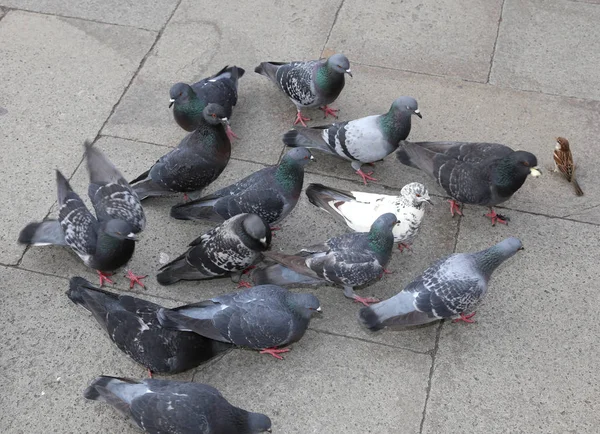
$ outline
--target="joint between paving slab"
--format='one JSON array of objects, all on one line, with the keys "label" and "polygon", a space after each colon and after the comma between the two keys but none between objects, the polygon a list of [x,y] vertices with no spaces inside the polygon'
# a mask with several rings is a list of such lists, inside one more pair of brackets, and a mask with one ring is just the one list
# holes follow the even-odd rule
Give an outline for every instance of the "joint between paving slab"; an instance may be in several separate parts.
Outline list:
[{"label": "joint between paving slab", "polygon": [[428,403],[432,386],[432,381],[433,375],[435,371],[435,364],[437,352],[438,350],[441,331],[443,325],[443,321],[441,321],[437,329],[436,334],[436,338],[434,348],[431,353],[432,361],[430,369],[426,391],[426,395],[422,415],[420,426],[419,433],[422,434],[426,417]]},{"label": "joint between paving slab", "polygon": [[497,32],[495,38],[491,55],[490,60],[490,64],[488,73],[486,83],[489,84],[493,66],[495,56],[497,47],[497,44],[499,37],[500,30],[503,19],[504,8],[506,1],[507,0],[503,0],[500,10],[500,16],[498,22]]},{"label": "joint between paving slab", "polygon": [[320,57],[323,57],[323,53],[325,50],[329,41],[332,31],[337,22],[338,17],[341,10],[345,1],[346,0],[341,0],[340,4],[339,5],[335,14],[333,22],[330,28],[325,42],[322,48],[321,52]]}]

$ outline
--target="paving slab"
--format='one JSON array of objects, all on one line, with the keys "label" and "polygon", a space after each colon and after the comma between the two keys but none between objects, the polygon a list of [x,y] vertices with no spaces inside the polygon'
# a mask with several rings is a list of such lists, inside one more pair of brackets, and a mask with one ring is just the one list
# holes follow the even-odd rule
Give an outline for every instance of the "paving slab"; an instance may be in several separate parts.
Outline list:
[{"label": "paving slab", "polygon": [[3,155],[3,166],[9,169],[13,182],[1,192],[0,198],[3,203],[11,203],[0,210],[0,222],[3,229],[0,234],[0,263],[16,263],[24,249],[16,243],[19,231],[28,222],[45,216],[56,197],[54,168],[59,168],[69,177],[81,159],[80,146],[85,138],[94,138],[157,35],[153,32],[18,11],[10,11],[0,22],[0,55],[4,60],[0,66],[4,87],[0,100],[0,128],[3,134],[2,145],[12,151]]},{"label": "paving slab", "polygon": [[[276,163],[278,154],[264,151],[278,148],[281,135],[292,124],[295,114],[294,105],[266,78],[254,73],[254,68],[262,61],[286,61],[318,58],[323,43],[334,20],[335,8],[331,4],[316,0],[290,4],[276,3],[265,0],[244,4],[224,2],[217,8],[208,1],[184,0],[167,27],[158,43],[103,131],[108,135],[174,146],[186,134],[176,124],[168,107],[169,89],[176,81],[193,82],[214,74],[224,66],[236,64],[246,70],[246,74],[240,79],[239,100],[232,117],[232,128],[242,139],[233,143],[234,153],[240,158],[271,164]],[[206,16],[206,9],[212,10],[210,18]]]},{"label": "paving slab", "polygon": [[344,52],[352,60],[365,64],[382,66],[437,75],[451,76],[473,81],[486,82],[488,75],[501,12],[502,0],[470,0],[462,2],[459,8],[453,0],[410,0],[372,3],[368,5],[358,0],[345,0],[327,44],[327,49]]},{"label": "paving slab", "polygon": [[346,432],[351,433],[418,433],[431,360],[429,355],[416,354],[375,344],[309,331],[293,348],[283,361],[245,350],[231,351],[217,364],[199,370],[193,381],[206,382],[216,387],[236,405],[267,414],[273,422],[273,432],[298,433]]},{"label": "paving slab", "polygon": [[[600,218],[600,187],[593,181],[595,168],[600,164],[600,157],[594,147],[600,132],[600,103],[515,90],[445,78],[433,77],[356,65],[354,79],[340,97],[338,106],[342,109],[341,120],[355,119],[367,115],[387,112],[394,98],[401,95],[410,95],[416,97],[424,119],[414,118],[409,139],[413,141],[435,140],[480,141],[503,143],[515,149],[527,150],[535,154],[544,173],[540,178],[527,180],[523,187],[504,206],[515,209],[561,217],[567,216],[589,222],[598,222]],[[418,170],[401,165],[393,153],[381,163],[376,163],[374,177],[387,186],[398,188],[412,181],[423,182],[433,193],[445,194],[437,189],[432,181]],[[552,174],[555,137],[562,135],[570,140],[580,182],[586,196],[576,198],[570,185],[558,175]],[[316,164],[310,166],[308,170],[353,181],[357,187],[363,183],[346,161],[315,152]],[[484,208],[467,208],[468,217],[484,215]]]},{"label": "paving slab", "polygon": [[443,325],[434,371],[423,433],[458,433],[468,431],[475,433],[591,433],[596,432],[600,417],[598,401],[600,378],[595,362],[600,355],[596,342],[600,327],[597,321],[591,321],[600,300],[595,255],[581,252],[594,252],[597,247],[597,226],[514,212],[516,218],[507,231],[500,234],[467,219],[462,221],[457,251],[472,251],[482,249],[510,235],[520,237],[525,248],[494,273],[487,297],[477,309],[476,323],[471,325],[447,323]]},{"label": "paving slab", "polygon": [[177,5],[178,0],[145,0],[133,2],[123,2],[116,0],[89,0],[73,2],[65,1],[39,0],[0,0],[2,6],[32,11],[104,22],[113,24],[117,24],[158,31],[162,28]]},{"label": "paving slab", "polygon": [[[3,391],[0,400],[3,410],[0,420],[1,432],[21,433],[44,432],[80,432],[111,433],[132,432],[117,414],[84,399],[81,393],[95,377],[101,374],[142,378],[147,376],[146,370],[118,350],[110,341],[91,316],[71,302],[64,293],[68,288],[68,280],[1,266],[2,282],[0,289],[4,312],[0,321],[3,332],[0,341],[3,350],[0,354],[0,366],[5,367],[0,383]],[[182,380],[192,380],[193,370],[170,378]],[[150,299],[165,304],[164,300]]]},{"label": "paving slab", "polygon": [[[504,7],[503,18],[498,37],[497,47],[490,78],[490,83],[502,86],[597,100],[600,100],[600,78],[597,73],[597,65],[592,54],[600,52],[600,30],[596,24],[600,19],[600,9],[597,4],[564,0],[549,2],[541,0],[519,1],[507,0]],[[568,30],[564,28],[568,22]]]}]

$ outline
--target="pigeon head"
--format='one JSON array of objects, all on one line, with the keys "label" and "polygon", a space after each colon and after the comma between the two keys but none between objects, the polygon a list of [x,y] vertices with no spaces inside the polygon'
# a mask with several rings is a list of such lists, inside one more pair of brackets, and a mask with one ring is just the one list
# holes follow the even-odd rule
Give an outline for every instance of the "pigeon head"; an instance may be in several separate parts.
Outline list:
[{"label": "pigeon head", "polygon": [[392,213],[387,213],[378,217],[373,223],[368,234],[369,248],[372,249],[381,265],[384,266],[389,262],[394,242],[393,229],[398,222],[396,215]]},{"label": "pigeon head", "polygon": [[125,239],[136,241],[137,238],[134,232],[134,228],[131,224],[126,221],[119,219],[112,219],[102,223],[100,227],[101,231],[110,236],[121,240],[127,240]]},{"label": "pigeon head", "polygon": [[247,422],[249,431],[247,432],[250,434],[255,434],[262,433],[266,432],[271,433],[271,428],[272,424],[270,418],[264,414],[248,412],[248,417]]},{"label": "pigeon head", "polygon": [[524,151],[516,151],[499,161],[492,176],[492,180],[498,193],[502,197],[509,197],[517,191],[522,186],[529,174],[535,177],[541,176],[541,172],[537,164],[537,158],[531,153]]},{"label": "pigeon head", "polygon": [[272,236],[270,227],[262,218],[255,214],[247,214],[244,218],[242,225],[245,232],[255,241],[257,241],[257,251],[264,251],[268,249],[270,245]]},{"label": "pigeon head", "polygon": [[286,153],[283,158],[281,162],[289,162],[294,161],[299,164],[303,167],[311,161],[314,161],[315,159],[307,148],[294,148]]},{"label": "pigeon head", "polygon": [[288,304],[291,309],[297,314],[301,317],[305,319],[310,319],[314,313],[321,312],[320,302],[318,298],[312,294],[304,293],[297,293],[289,292],[286,298]]},{"label": "pigeon head", "polygon": [[170,101],[169,108],[175,103],[182,104],[186,102],[190,98],[195,97],[195,93],[192,88],[188,84],[184,83],[176,83],[171,87],[170,92]]},{"label": "pigeon head", "polygon": [[510,237],[485,250],[475,253],[474,256],[478,267],[488,279],[496,268],[502,263],[514,255],[520,250],[525,250],[520,240],[514,237]]},{"label": "pigeon head", "polygon": [[339,73],[343,74],[345,73],[352,77],[349,60],[345,55],[339,53],[333,55],[328,58],[327,63],[328,67],[333,70]]},{"label": "pigeon head", "polygon": [[409,200],[412,206],[419,207],[425,202],[430,203],[428,204],[433,205],[430,198],[427,188],[422,184],[417,182],[413,182],[406,185],[401,189],[401,195]]},{"label": "pigeon head", "polygon": [[413,114],[421,118],[423,118],[418,108],[418,103],[414,98],[407,96],[401,96],[395,100],[392,104],[390,111],[396,111],[402,113],[408,113]]},{"label": "pigeon head", "polygon": [[210,103],[204,108],[203,113],[204,120],[208,123],[212,125],[216,125],[220,123],[226,126],[228,123],[228,121],[225,110],[221,105],[214,103]]},{"label": "pigeon head", "polygon": [[380,232],[391,231],[394,225],[398,222],[395,214],[391,213],[385,213],[378,217],[373,223],[370,230],[371,232],[375,231]]}]

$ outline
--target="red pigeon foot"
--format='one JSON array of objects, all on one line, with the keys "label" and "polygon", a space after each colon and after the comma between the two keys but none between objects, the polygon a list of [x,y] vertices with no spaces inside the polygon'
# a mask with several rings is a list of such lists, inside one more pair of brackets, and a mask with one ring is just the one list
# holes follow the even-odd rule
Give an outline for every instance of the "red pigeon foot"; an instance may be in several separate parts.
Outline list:
[{"label": "red pigeon foot", "polygon": [[264,349],[259,352],[261,354],[269,354],[274,357],[278,359],[283,360],[283,357],[278,354],[290,352],[289,351],[291,350],[288,348],[279,349],[275,348],[267,348],[269,349]]}]

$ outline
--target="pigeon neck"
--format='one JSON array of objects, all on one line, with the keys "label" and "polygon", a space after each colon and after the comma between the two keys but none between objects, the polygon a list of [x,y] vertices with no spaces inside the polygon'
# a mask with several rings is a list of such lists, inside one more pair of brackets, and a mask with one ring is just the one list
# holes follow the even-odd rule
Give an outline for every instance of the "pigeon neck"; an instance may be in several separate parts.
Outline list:
[{"label": "pigeon neck", "polygon": [[202,118],[202,113],[206,105],[206,104],[199,99],[194,93],[188,94],[188,98],[186,102],[182,103],[174,103],[174,110],[177,114],[184,115],[190,117],[198,117]]},{"label": "pigeon neck", "polygon": [[135,243],[133,240],[125,239],[125,240],[113,237],[102,231],[99,231],[97,240],[96,249],[94,256],[95,267],[101,271],[111,271],[127,263],[133,254],[135,247]]},{"label": "pigeon neck", "polygon": [[333,70],[326,63],[321,65],[317,70],[315,81],[316,86],[320,93],[332,97],[337,97],[341,91],[345,83],[344,74]]},{"label": "pigeon neck", "polygon": [[395,110],[392,108],[386,114],[381,116],[379,120],[381,130],[389,142],[397,147],[400,141],[407,138],[411,128],[411,114],[405,111]]},{"label": "pigeon neck", "polygon": [[481,270],[487,280],[489,279],[496,268],[506,260],[516,253],[513,251],[506,251],[497,246],[493,246],[485,250],[475,253],[474,256],[478,269]]},{"label": "pigeon neck", "polygon": [[291,158],[284,156],[275,173],[275,178],[279,185],[282,186],[285,191],[295,197],[299,197],[303,182],[304,171],[301,165],[296,161]]},{"label": "pigeon neck", "polygon": [[494,171],[492,177],[492,181],[497,193],[501,197],[510,197],[524,184],[528,172],[522,173],[518,172],[515,164],[510,157],[506,157],[499,162]]},{"label": "pigeon neck", "polygon": [[368,235],[369,243],[369,247],[375,254],[378,260],[383,267],[388,263],[391,257],[391,253],[393,248],[393,241],[394,241],[392,232],[387,233],[383,233],[382,229],[378,228],[371,228],[371,229]]}]

